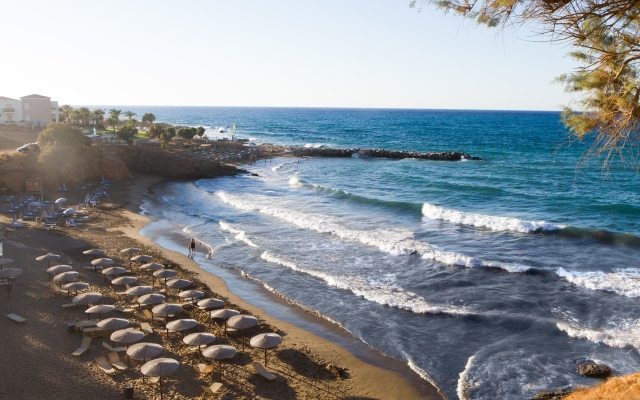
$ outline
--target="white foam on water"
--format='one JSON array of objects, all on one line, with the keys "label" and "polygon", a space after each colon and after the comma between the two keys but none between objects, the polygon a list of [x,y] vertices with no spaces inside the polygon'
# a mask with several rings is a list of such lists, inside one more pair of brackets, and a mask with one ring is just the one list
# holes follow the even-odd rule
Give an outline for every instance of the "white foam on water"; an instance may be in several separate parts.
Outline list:
[{"label": "white foam on water", "polygon": [[232,225],[223,221],[220,221],[219,224],[222,230],[223,230],[236,235],[235,239],[243,242],[251,247],[258,248],[259,246],[249,239],[244,231],[235,227]]},{"label": "white foam on water", "polygon": [[469,381],[469,375],[470,369],[475,358],[475,354],[468,359],[468,360],[463,371],[459,375],[459,377],[456,390],[459,400],[469,400],[468,391],[473,388],[478,386],[478,382],[473,382]]},{"label": "white foam on water", "polygon": [[439,250],[430,249],[430,250],[424,253],[422,257],[428,259],[449,265],[452,265],[469,268],[498,268],[511,273],[523,273],[529,270],[531,267],[519,264],[508,264],[497,262],[484,261],[476,258],[455,253],[441,251]]},{"label": "white foam on water", "polygon": [[293,175],[290,179],[288,183],[291,185],[296,186],[302,183],[302,179],[298,177],[300,176],[294,175]]},{"label": "white foam on water", "polygon": [[620,295],[632,298],[640,297],[640,269],[635,268],[621,269],[614,269],[613,272],[606,273],[602,271],[592,271],[588,272],[568,271],[561,267],[555,273],[568,281],[578,286],[592,290],[600,290],[614,292]]},{"label": "white foam on water", "polygon": [[356,276],[349,276],[347,275],[337,276],[303,267],[299,267],[295,261],[288,257],[280,255],[275,255],[269,252],[265,252],[260,256],[265,261],[283,266],[291,269],[323,280],[327,285],[352,292],[354,294],[372,302],[387,306],[410,311],[420,314],[443,314],[467,315],[471,313],[464,308],[451,306],[439,306],[428,303],[423,297],[395,285]]},{"label": "white foam on water", "polygon": [[429,219],[448,221],[457,224],[488,228],[495,231],[507,231],[524,233],[528,233],[543,230],[553,231],[564,228],[564,226],[552,224],[545,221],[531,221],[514,218],[470,213],[449,209],[433,205],[428,203],[423,203],[422,214]]},{"label": "white foam on water", "polygon": [[629,323],[623,323],[614,329],[595,329],[582,327],[576,324],[565,322],[557,322],[556,325],[559,330],[566,332],[569,337],[585,339],[597,343],[603,343],[614,348],[621,348],[630,346],[636,349],[636,351],[640,351],[640,320],[636,320]]},{"label": "white foam on water", "polygon": [[308,143],[303,146],[306,148],[318,148],[327,147],[327,146],[323,144],[313,143]]},{"label": "white foam on water", "polygon": [[404,355],[407,359],[407,363],[411,370],[415,372],[423,379],[429,382],[433,386],[437,389],[441,396],[446,400],[448,400],[448,398],[444,392],[441,388],[431,376],[425,371],[417,366],[413,360],[408,354],[404,353]]}]

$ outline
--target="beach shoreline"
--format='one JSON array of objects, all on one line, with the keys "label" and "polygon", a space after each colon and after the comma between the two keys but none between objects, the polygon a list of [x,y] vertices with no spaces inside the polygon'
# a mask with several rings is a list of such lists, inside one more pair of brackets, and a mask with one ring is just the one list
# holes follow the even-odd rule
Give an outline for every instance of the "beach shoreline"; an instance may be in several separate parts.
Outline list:
[{"label": "beach shoreline", "polygon": [[[167,179],[149,175],[135,174],[133,182],[129,188],[129,203],[122,212],[133,224],[119,229],[126,235],[151,247],[157,246],[166,257],[181,265],[185,269],[196,274],[201,281],[221,295],[255,315],[259,315],[261,320],[286,332],[288,337],[297,344],[307,348],[329,362],[348,369],[353,386],[359,397],[383,399],[442,399],[443,397],[436,388],[422,378],[407,365],[397,360],[389,358],[370,348],[340,327],[327,327],[330,323],[304,310],[299,312],[314,323],[332,329],[334,333],[354,340],[366,347],[360,354],[369,352],[366,362],[341,345],[334,343],[292,323],[275,318],[262,308],[246,301],[231,290],[224,279],[202,268],[198,262],[188,257],[184,253],[164,247],[140,233],[152,220],[141,213],[142,197],[155,185],[160,184]],[[296,307],[273,295],[288,307]]]}]

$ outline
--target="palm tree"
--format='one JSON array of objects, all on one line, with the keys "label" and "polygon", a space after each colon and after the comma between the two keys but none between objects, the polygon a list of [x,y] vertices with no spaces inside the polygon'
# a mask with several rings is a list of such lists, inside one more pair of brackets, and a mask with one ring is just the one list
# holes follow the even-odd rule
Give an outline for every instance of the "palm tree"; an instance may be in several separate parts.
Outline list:
[{"label": "palm tree", "polygon": [[151,113],[145,113],[142,118],[142,122],[148,126],[150,126],[156,119],[155,115]]},{"label": "palm tree", "polygon": [[124,111],[124,114],[128,119],[130,122],[132,118],[137,115],[137,114],[130,111],[126,111],[125,113]]},{"label": "palm tree", "polygon": [[105,111],[106,110],[98,109],[94,109],[92,113],[92,117],[95,124],[101,124],[104,119]]},{"label": "palm tree", "polygon": [[67,122],[71,122],[71,118],[74,110],[72,106],[68,105],[63,105],[61,108],[62,116],[63,120],[66,120]]},{"label": "palm tree", "polygon": [[119,122],[119,117],[122,112],[121,110],[111,109],[109,111],[109,117],[108,122],[110,126],[114,127],[114,131],[118,128]]}]

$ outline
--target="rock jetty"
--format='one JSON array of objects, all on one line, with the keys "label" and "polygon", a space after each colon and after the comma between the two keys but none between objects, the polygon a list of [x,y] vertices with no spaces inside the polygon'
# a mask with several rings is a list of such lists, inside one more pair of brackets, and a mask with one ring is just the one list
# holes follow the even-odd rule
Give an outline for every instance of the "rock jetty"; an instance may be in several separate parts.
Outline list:
[{"label": "rock jetty", "polygon": [[367,149],[353,148],[349,149],[337,148],[326,148],[296,147],[290,146],[285,149],[297,156],[326,157],[373,157],[380,158],[403,159],[410,158],[443,161],[480,160],[481,158],[472,156],[468,154],[460,152],[427,152],[405,151],[378,149]]}]

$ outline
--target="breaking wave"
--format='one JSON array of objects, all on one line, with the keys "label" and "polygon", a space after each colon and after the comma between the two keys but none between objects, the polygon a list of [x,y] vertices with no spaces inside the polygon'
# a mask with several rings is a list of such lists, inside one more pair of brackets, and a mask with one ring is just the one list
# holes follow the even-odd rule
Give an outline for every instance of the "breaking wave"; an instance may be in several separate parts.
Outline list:
[{"label": "breaking wave", "polygon": [[244,231],[237,228],[232,225],[222,221],[220,221],[219,224],[222,230],[223,230],[236,235],[234,238],[245,243],[251,247],[258,248],[259,246],[249,239]]},{"label": "breaking wave", "polygon": [[635,268],[621,269],[614,269],[613,272],[607,273],[600,271],[583,272],[573,271],[568,271],[561,267],[556,272],[557,275],[578,286],[592,290],[598,290],[614,292],[621,295],[632,298],[640,297],[640,269]]},{"label": "breaking wave", "polygon": [[603,343],[611,347],[620,348],[630,346],[636,349],[636,351],[640,351],[640,320],[636,320],[626,326],[622,326],[618,329],[605,329],[599,330],[581,327],[576,325],[565,322],[557,322],[556,325],[558,329],[564,332],[569,336],[573,338],[579,338],[588,340],[595,343]]},{"label": "breaking wave", "polygon": [[564,228],[564,226],[552,224],[545,221],[531,221],[514,218],[470,213],[448,209],[427,203],[424,203],[422,210],[423,215],[430,219],[448,221],[457,224],[488,228],[495,231],[507,231],[525,233],[547,231],[555,231]]}]

